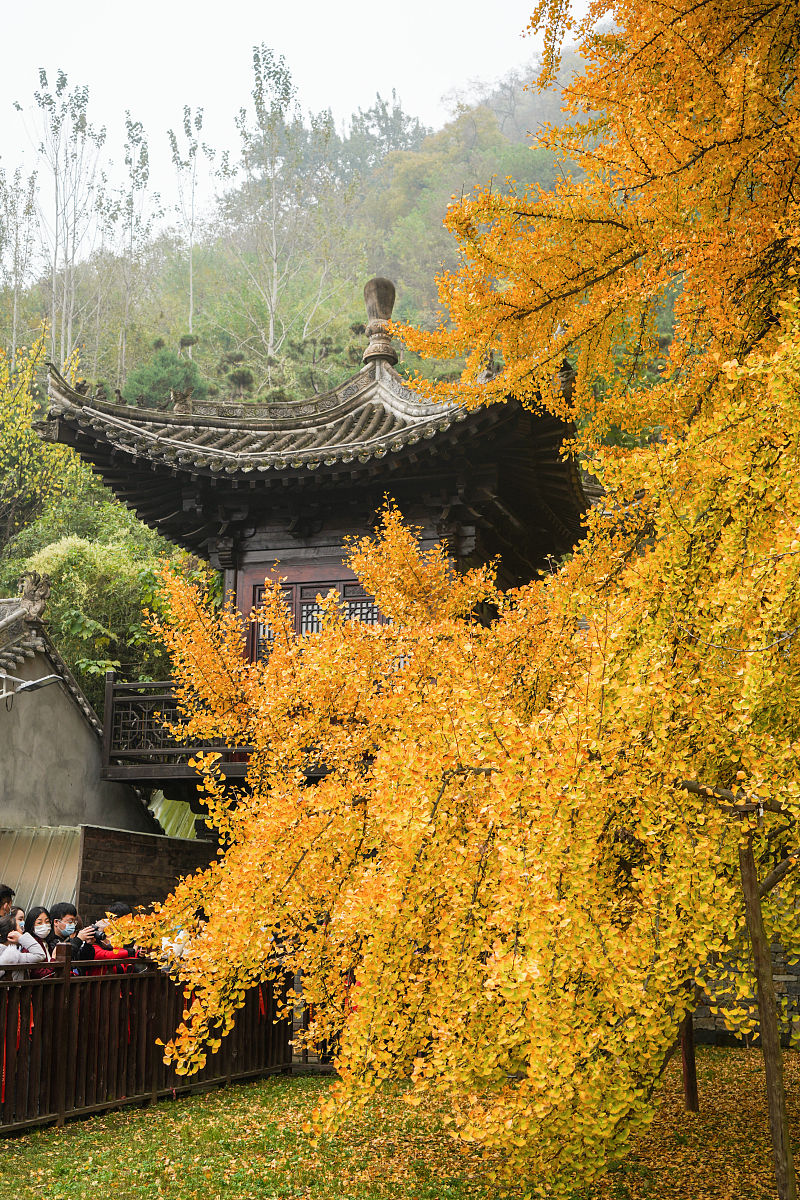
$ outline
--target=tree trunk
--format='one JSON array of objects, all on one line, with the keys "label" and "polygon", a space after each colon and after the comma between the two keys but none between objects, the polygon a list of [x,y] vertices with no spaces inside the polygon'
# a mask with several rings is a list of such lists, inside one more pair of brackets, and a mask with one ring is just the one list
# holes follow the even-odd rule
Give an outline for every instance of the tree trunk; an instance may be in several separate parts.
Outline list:
[{"label": "tree trunk", "polygon": [[759,887],[752,845],[752,837],[748,837],[746,844],[739,849],[740,868],[745,904],[747,924],[752,946],[756,978],[760,1028],[765,1069],[770,1128],[773,1150],[773,1159],[779,1200],[797,1200],[796,1178],[790,1141],[783,1074],[783,1066],[777,1018],[777,1007],[772,972],[770,947],[765,932],[759,896]]},{"label": "tree trunk", "polygon": [[[192,230],[189,241],[189,258],[188,262],[189,268],[189,328],[188,330],[190,338],[193,334],[194,298],[193,275],[193,259],[194,239]],[[192,346],[190,342],[188,349],[188,358],[192,360]]]},{"label": "tree trunk", "polygon": [[[196,181],[197,161],[196,149],[192,159],[191,196],[190,207],[189,252],[189,337],[193,337],[194,305],[194,282],[193,259],[194,249]],[[188,357],[191,361],[193,348],[191,342],[188,347]]]},{"label": "tree trunk", "polygon": [[685,1016],[681,1025],[680,1034],[680,1039],[682,1063],[682,1073],[685,1107],[687,1111],[699,1112],[699,1100],[697,1082],[693,1022],[693,1012],[689,1011]]},{"label": "tree trunk", "polygon": [[16,368],[17,344],[18,310],[19,286],[18,277],[15,275],[13,291],[12,333],[11,354],[11,359],[10,364],[12,373]]}]

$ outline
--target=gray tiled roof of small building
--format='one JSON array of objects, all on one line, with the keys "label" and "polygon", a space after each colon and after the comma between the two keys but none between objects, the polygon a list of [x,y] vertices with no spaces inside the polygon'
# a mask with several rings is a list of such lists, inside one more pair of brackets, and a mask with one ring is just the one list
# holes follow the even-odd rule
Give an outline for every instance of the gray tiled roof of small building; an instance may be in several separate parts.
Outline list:
[{"label": "gray tiled roof of small building", "polygon": [[66,688],[98,736],[102,736],[102,726],[92,707],[40,621],[32,617],[18,598],[0,598],[0,668],[12,673],[27,659],[32,659],[38,654],[44,654],[50,662],[54,670],[61,678]]},{"label": "gray tiled roof of small building", "polygon": [[32,658],[38,652],[44,651],[45,645],[40,632],[35,625],[29,624],[27,611],[17,597],[12,598],[0,598],[0,668],[10,671],[17,667],[27,658]]}]

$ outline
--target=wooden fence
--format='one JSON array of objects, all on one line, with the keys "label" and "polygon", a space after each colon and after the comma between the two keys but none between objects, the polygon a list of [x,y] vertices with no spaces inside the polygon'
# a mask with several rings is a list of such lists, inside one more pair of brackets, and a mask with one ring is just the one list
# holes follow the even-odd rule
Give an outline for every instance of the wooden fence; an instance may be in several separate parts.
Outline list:
[{"label": "wooden fence", "polygon": [[0,1134],[94,1113],[125,1104],[142,1104],[213,1086],[291,1069],[291,1022],[277,1021],[274,991],[268,983],[249,990],[233,1030],[199,1073],[189,1077],[178,1075],[162,1061],[163,1051],[155,1039],[168,1040],[179,1022],[184,1005],[182,989],[152,963],[135,973],[98,973],[93,963],[75,964],[68,957],[53,962],[54,974],[46,979],[0,980],[0,1027],[2,1070],[0,1077]]}]

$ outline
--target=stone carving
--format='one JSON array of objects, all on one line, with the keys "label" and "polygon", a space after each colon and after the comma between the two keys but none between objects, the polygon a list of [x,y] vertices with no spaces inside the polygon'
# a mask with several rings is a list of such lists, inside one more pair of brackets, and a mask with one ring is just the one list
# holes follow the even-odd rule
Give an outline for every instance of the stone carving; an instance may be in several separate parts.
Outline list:
[{"label": "stone carving", "polygon": [[502,368],[495,360],[493,348],[489,348],[483,358],[481,369],[476,376],[476,382],[479,384],[484,384],[492,380],[495,376],[499,374]]},{"label": "stone carving", "polygon": [[182,391],[171,388],[170,395],[171,406],[174,413],[180,415],[191,415],[193,410],[192,401],[193,388],[190,388],[186,391]]},{"label": "stone carving", "polygon": [[51,589],[51,581],[48,575],[32,571],[23,573],[20,577],[18,588],[21,606],[25,609],[26,620],[32,621],[40,619],[44,611]]}]

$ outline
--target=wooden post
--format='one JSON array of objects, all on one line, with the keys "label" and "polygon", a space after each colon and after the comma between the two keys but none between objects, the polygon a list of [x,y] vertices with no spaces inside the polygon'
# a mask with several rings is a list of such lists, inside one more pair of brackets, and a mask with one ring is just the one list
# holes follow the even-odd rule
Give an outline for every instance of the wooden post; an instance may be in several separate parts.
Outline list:
[{"label": "wooden post", "polygon": [[116,680],[116,672],[112,669],[106,670],[105,681],[103,723],[102,757],[101,770],[109,767],[113,737],[113,722],[114,688]]},{"label": "wooden post", "polygon": [[63,974],[55,1015],[56,1019],[54,1034],[51,1043],[55,1057],[55,1107],[57,1119],[57,1126],[61,1127],[65,1124],[66,1108],[66,1088],[68,1064],[74,1069],[69,1050],[70,992],[70,986],[72,978],[71,949],[69,943],[61,943],[54,948],[53,960]]},{"label": "wooden post", "polygon": [[[156,1036],[163,1036],[158,1024],[160,1014],[159,1010],[170,1009],[167,1002],[168,982],[166,977],[155,974],[147,977],[148,989],[147,1019],[146,1034],[150,1044],[148,1059],[150,1064],[150,1103],[154,1103],[158,1100],[159,1086],[159,1078],[161,1069],[163,1052],[156,1042]],[[160,991],[162,1004],[158,1005]]]},{"label": "wooden post", "polygon": [[772,972],[770,948],[764,927],[757,874],[752,847],[752,835],[748,835],[745,843],[739,847],[739,859],[747,923],[752,947],[756,980],[761,1039],[765,1068],[768,1108],[778,1200],[797,1200],[796,1180],[790,1139],[783,1074],[783,1065],[777,1019],[777,1007]]},{"label": "wooden post", "polygon": [[699,1112],[699,1099],[697,1083],[695,1049],[693,1026],[693,1014],[690,1010],[685,1015],[680,1028],[680,1038],[682,1065],[682,1073],[685,1110],[692,1112]]}]

